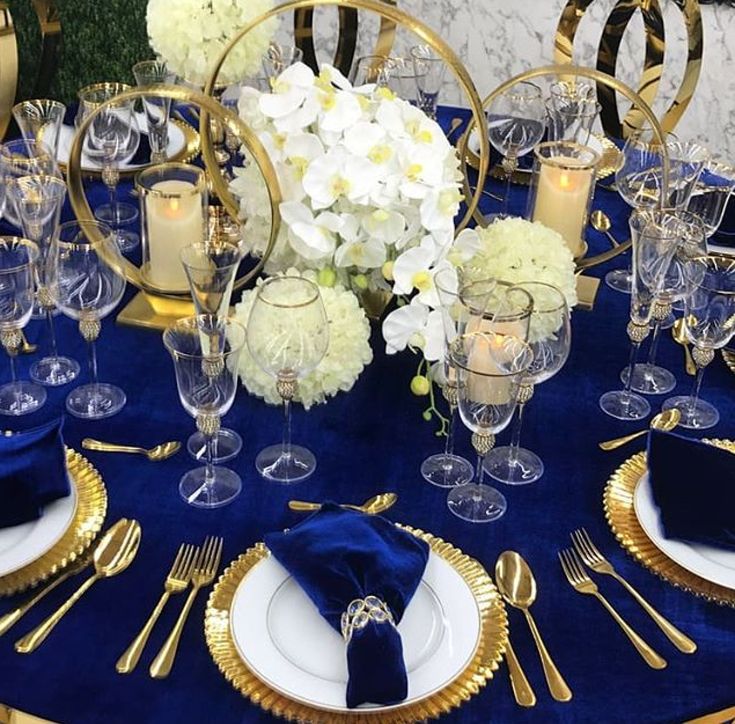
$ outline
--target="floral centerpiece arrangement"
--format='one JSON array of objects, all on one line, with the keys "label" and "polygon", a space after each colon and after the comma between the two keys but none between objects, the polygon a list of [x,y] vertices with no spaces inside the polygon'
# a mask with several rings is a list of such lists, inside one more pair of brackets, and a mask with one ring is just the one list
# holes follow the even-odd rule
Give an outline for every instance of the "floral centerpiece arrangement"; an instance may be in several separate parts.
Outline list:
[{"label": "floral centerpiece arrangement", "polygon": [[[151,47],[167,64],[170,70],[191,83],[203,86],[213,70],[215,63],[234,34],[252,20],[270,9],[273,4],[272,0],[159,0],[148,0],[147,11],[147,31]],[[257,72],[274,33],[277,20],[273,18],[258,25],[236,44],[222,67],[218,80],[222,85],[237,82]]]}]

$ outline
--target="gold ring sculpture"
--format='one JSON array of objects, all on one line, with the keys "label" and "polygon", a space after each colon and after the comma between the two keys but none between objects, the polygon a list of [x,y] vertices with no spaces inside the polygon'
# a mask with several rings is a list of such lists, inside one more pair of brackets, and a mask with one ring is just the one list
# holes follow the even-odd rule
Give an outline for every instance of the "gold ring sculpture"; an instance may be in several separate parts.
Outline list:
[{"label": "gold ring sculpture", "polygon": [[[131,89],[112,98],[93,109],[80,125],[70,149],[67,180],[71,205],[76,216],[80,220],[93,218],[93,214],[85,194],[83,185],[81,159],[84,139],[93,118],[102,110],[117,103],[153,96],[194,104],[200,108],[202,117],[207,113],[217,118],[223,127],[237,138],[248,150],[257,164],[266,184],[271,208],[271,232],[265,252],[252,269],[235,281],[233,289],[239,289],[260,273],[274,246],[280,227],[280,212],[281,192],[275,170],[266,149],[249,126],[233,112],[216,102],[212,97],[182,86],[158,85]],[[188,295],[167,294],[149,284],[139,268],[123,257],[121,264],[113,262],[117,270],[125,279],[143,292],[146,298],[136,297],[129,306],[136,311],[124,310],[117,321],[142,326],[160,328],[174,319],[190,314],[192,308]],[[230,192],[212,153],[204,161],[213,188],[229,215],[235,220],[239,214],[239,205]],[[100,241],[98,232],[91,228],[87,230],[91,241]],[[153,313],[143,311],[146,303],[153,308]],[[202,127],[207,127],[203,120]]]},{"label": "gold ring sculpture", "polygon": [[[624,32],[636,11],[640,10],[645,32],[645,53],[643,71],[638,93],[650,106],[658,94],[664,63],[665,35],[663,15],[658,0],[618,0],[609,15],[600,40],[597,58],[597,69],[610,75],[615,75],[618,52]],[[691,101],[701,71],[703,48],[703,35],[699,0],[678,0],[672,4],[681,11],[687,34],[687,59],[682,82],[672,103],[661,119],[661,125],[666,134],[673,130]],[[568,0],[560,17],[555,38],[554,61],[559,64],[572,64],[574,39],[582,17],[595,0]],[[614,137],[625,138],[633,131],[641,128],[642,116],[634,106],[620,123],[614,88],[601,86],[598,82],[598,97],[602,107],[601,118],[605,131]]]},{"label": "gold ring sculpture", "polygon": [[[211,95],[215,89],[220,70],[231,50],[248,32],[267,20],[292,10],[296,12],[323,6],[339,6],[340,10],[344,8],[374,12],[385,20],[408,29],[438,54],[451,70],[469,101],[472,112],[472,123],[480,128],[480,156],[479,171],[481,179],[486,177],[489,161],[489,144],[486,120],[482,103],[470,75],[458,57],[439,35],[417,19],[393,6],[378,0],[289,0],[253,19],[234,35],[222,52],[204,89],[205,93]],[[201,114],[200,127],[202,154],[208,169],[216,167],[215,152],[210,134],[206,110]],[[466,184],[467,199],[471,196],[465,215],[457,227],[457,233],[467,226],[477,208],[482,191],[480,184],[473,195]]]},{"label": "gold ring sculpture", "polygon": [[[344,74],[348,75],[353,61],[357,43],[359,15],[356,10],[341,5],[338,9],[339,30],[336,49],[332,64]],[[294,12],[294,44],[302,50],[305,63],[318,73],[318,64],[313,40],[314,36],[313,27],[313,9],[301,9]],[[378,56],[389,56],[395,37],[396,23],[381,16],[376,45],[372,54]],[[384,3],[396,6],[396,0],[383,0]]]},{"label": "gold ring sculpture", "polygon": [[[594,81],[598,84],[612,89],[625,96],[649,123],[656,139],[661,146],[662,184],[663,188],[668,188],[670,163],[665,144],[665,134],[653,111],[640,95],[621,81],[600,71],[573,65],[549,65],[525,71],[506,81],[492,91],[483,101],[483,107],[488,108],[497,97],[517,83],[547,76],[582,77]],[[595,256],[577,260],[577,272],[608,261],[630,248],[632,242],[628,240],[618,246]],[[474,119],[471,119],[458,144],[465,194],[469,193],[469,185],[467,179],[467,144],[474,127]],[[482,226],[486,225],[486,219],[479,211],[473,210],[474,217],[477,223]],[[477,188],[481,190],[484,186],[487,175],[480,170],[478,174]]]},{"label": "gold ring sculpture", "polygon": [[8,2],[0,2],[0,140],[4,137],[11,118],[12,107],[15,101],[18,76],[18,61],[16,36],[13,22]]}]

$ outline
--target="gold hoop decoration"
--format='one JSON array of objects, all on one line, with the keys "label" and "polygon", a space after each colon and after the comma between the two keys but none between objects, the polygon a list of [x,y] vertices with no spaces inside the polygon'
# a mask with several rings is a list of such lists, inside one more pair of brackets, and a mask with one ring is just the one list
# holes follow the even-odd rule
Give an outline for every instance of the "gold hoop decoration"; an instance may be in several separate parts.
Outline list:
[{"label": "gold hoop decoration", "polygon": [[34,90],[34,97],[44,97],[48,95],[51,83],[58,67],[62,30],[59,9],[55,0],[32,0],[32,4],[38,18],[42,40],[41,57],[38,74]]},{"label": "gold hoop decoration", "polygon": [[[332,64],[347,77],[353,62],[357,43],[359,20],[357,10],[341,6],[338,8],[339,30],[338,41]],[[318,74],[318,65],[314,43],[313,18],[313,9],[302,9],[294,12],[294,37],[296,46],[302,50],[305,63],[311,67],[314,72]],[[389,56],[395,39],[396,23],[381,17],[377,43],[372,55]],[[382,0],[387,4],[396,5],[396,0]]]},{"label": "gold hoop decoration", "polygon": [[0,2],[0,140],[4,137],[11,118],[11,114],[16,95],[18,76],[18,60],[16,35],[13,21],[8,2]]},{"label": "gold hoop decoration", "polygon": [[[393,6],[379,0],[287,0],[250,21],[234,35],[222,52],[204,89],[205,93],[211,95],[216,87],[220,70],[231,50],[246,34],[262,23],[285,12],[311,9],[322,6],[332,6],[371,11],[396,25],[405,27],[436,52],[451,70],[469,101],[472,112],[472,123],[481,129],[479,174],[482,179],[486,177],[489,161],[489,144],[486,121],[482,103],[470,75],[459,58],[440,36],[419,20]],[[207,169],[216,167],[216,158],[210,134],[201,130],[202,155]],[[479,204],[482,188],[480,184],[468,203],[466,212],[456,229],[457,233],[467,226]],[[200,129],[208,129],[208,116],[205,111],[201,114]]]},{"label": "gold hoop decoration", "polygon": [[[665,143],[665,136],[660,124],[651,108],[638,93],[616,78],[594,69],[570,65],[549,65],[525,71],[504,82],[490,93],[483,101],[483,108],[488,108],[497,97],[517,83],[531,80],[549,75],[555,76],[559,75],[581,77],[594,81],[598,84],[612,89],[626,97],[640,112],[650,125],[657,141],[661,144],[662,174],[662,188],[668,188],[670,163]],[[627,250],[632,245],[629,240],[616,247],[593,257],[581,259],[577,263],[577,272],[582,270],[606,262]],[[458,144],[465,194],[470,191],[467,179],[467,142],[474,128],[474,119],[471,119]],[[473,212],[475,220],[480,226],[485,226],[487,221],[480,211]],[[482,190],[486,178],[481,171],[478,177],[478,190]]]},{"label": "gold hoop decoration", "polygon": [[[664,20],[658,0],[618,0],[610,13],[601,36],[597,59],[597,69],[614,76],[620,44],[624,33],[636,11],[640,9],[645,31],[645,56],[642,76],[638,91],[648,104],[652,104],[658,93],[664,65],[665,35]],[[701,71],[703,48],[701,13],[698,0],[679,0],[674,4],[682,12],[687,35],[687,59],[683,79],[674,99],[662,118],[661,125],[667,134],[673,130],[691,101]],[[571,64],[573,60],[573,44],[582,17],[595,0],[568,0],[559,20],[555,39],[554,60],[559,64]],[[621,124],[618,113],[614,89],[598,85],[598,95],[602,108],[601,116],[605,132],[623,139],[642,126],[641,117],[636,108],[630,110]]]},{"label": "gold hoop decoration", "polygon": [[[182,86],[158,85],[131,89],[108,100],[93,109],[80,125],[70,150],[68,166],[68,184],[70,201],[77,219],[92,219],[93,214],[84,192],[81,164],[83,141],[93,118],[102,110],[116,103],[154,96],[197,105],[201,110],[202,117],[206,113],[216,116],[223,127],[237,138],[253,156],[265,181],[271,206],[271,232],[265,252],[252,269],[235,281],[234,289],[239,289],[259,274],[271,253],[280,228],[280,212],[281,192],[275,170],[264,146],[243,120],[209,96]],[[230,192],[216,162],[207,165],[214,189],[231,217],[235,220],[239,214],[239,206]],[[128,260],[123,258],[121,267],[116,264],[119,272],[126,280],[145,292],[168,297],[181,296],[173,294],[163,294],[160,290],[149,285],[139,269]],[[102,241],[98,232],[91,227],[87,231],[91,242]]]}]

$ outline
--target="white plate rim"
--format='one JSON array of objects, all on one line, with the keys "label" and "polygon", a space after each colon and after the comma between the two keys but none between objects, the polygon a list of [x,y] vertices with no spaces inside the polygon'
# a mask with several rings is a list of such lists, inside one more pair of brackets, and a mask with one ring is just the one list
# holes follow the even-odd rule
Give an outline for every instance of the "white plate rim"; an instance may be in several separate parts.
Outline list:
[{"label": "white plate rim", "polygon": [[[284,690],[278,683],[265,676],[250,663],[247,656],[243,651],[234,630],[235,617],[233,613],[241,588],[254,571],[266,561],[272,561],[281,566],[268,550],[267,555],[253,566],[239,582],[232,599],[232,603],[229,616],[229,629],[230,637],[241,659],[253,674],[264,683],[282,696],[305,706],[322,711],[343,714],[374,714],[385,713],[405,707],[414,705],[432,696],[446,687],[460,675],[468,666],[475,656],[482,640],[483,625],[481,612],[476,599],[469,586],[462,576],[458,574],[459,578],[467,588],[473,603],[473,609],[476,615],[477,631],[472,648],[461,667],[449,678],[437,683],[435,687],[416,696],[391,705],[359,707],[355,709],[350,709],[346,707],[338,707],[297,696],[293,692]],[[457,573],[453,566],[432,550],[429,555],[434,558],[442,565],[446,565],[453,573]]]}]

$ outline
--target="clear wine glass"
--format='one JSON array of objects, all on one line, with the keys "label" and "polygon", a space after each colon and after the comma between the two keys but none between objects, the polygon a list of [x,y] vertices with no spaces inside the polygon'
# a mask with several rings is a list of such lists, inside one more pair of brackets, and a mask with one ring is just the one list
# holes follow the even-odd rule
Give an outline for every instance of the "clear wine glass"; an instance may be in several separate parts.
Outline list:
[{"label": "clear wine glass", "polygon": [[269,80],[271,87],[275,80],[288,67],[302,61],[303,57],[303,51],[299,48],[295,46],[282,44],[275,42],[271,42],[262,62],[265,75]]},{"label": "clear wine glass", "polygon": [[[170,110],[172,99],[154,95],[143,97],[143,106],[145,113],[149,140],[151,148],[151,163],[156,164],[164,163],[167,159],[168,131]],[[158,59],[140,61],[133,66],[132,71],[138,86],[146,87],[161,84],[174,84],[177,76],[169,70],[165,61]]]},{"label": "clear wine glass", "polygon": [[474,482],[453,488],[448,495],[447,504],[453,514],[468,522],[485,523],[496,520],[504,514],[507,508],[506,499],[498,490],[483,483],[483,461],[494,445],[495,435],[507,426],[512,417],[522,376],[531,361],[531,352],[526,342],[508,332],[474,331],[457,337],[451,345],[450,359],[456,373],[460,416],[465,425],[472,433],[472,444],[477,454],[476,476]]},{"label": "clear wine glass", "polygon": [[627,330],[631,345],[628,380],[623,389],[604,393],[599,400],[600,407],[607,414],[620,420],[641,420],[650,413],[650,405],[643,397],[632,391],[633,370],[641,343],[647,338],[657,298],[663,288],[667,272],[682,237],[681,222],[668,210],[643,208],[632,212],[629,221],[633,252],[633,273],[630,310],[630,319]]},{"label": "clear wine glass", "polygon": [[58,159],[58,148],[61,128],[66,111],[66,106],[58,101],[47,99],[30,99],[16,104],[12,110],[13,116],[23,137],[27,140],[36,141],[42,144],[54,159]]},{"label": "clear wine glass", "polygon": [[704,371],[714,357],[715,350],[725,347],[735,334],[735,259],[731,256],[711,255],[699,257],[690,273],[695,278],[693,291],[685,300],[685,328],[687,337],[693,346],[692,356],[697,367],[697,375],[690,395],[672,397],[664,402],[663,409],[678,408],[681,413],[680,425],[686,428],[700,430],[711,428],[718,423],[720,416],[715,406],[699,397]]},{"label": "clear wine glass", "polygon": [[690,196],[687,209],[701,218],[705,226],[705,234],[708,239],[715,234],[721,223],[731,194],[735,186],[735,167],[721,162],[714,161],[707,164]]},{"label": "clear wine glass", "polygon": [[[182,249],[180,256],[189,284],[197,315],[206,315],[228,317],[233,285],[239,264],[242,258],[242,250],[239,246],[222,241],[210,242],[194,243]],[[242,439],[236,431],[221,426],[214,438],[213,463],[219,464],[232,459],[238,455],[242,448]],[[206,438],[198,429],[187,441],[188,452],[197,460],[202,458],[206,451]]]},{"label": "clear wine glass", "polygon": [[546,123],[546,110],[540,88],[534,84],[526,81],[521,81],[496,97],[488,109],[487,114],[490,144],[503,156],[502,166],[507,180],[499,219],[507,217],[511,180],[518,165],[518,159],[532,150],[543,139]]},{"label": "clear wine glass", "polygon": [[531,312],[528,343],[532,356],[532,361],[522,377],[518,391],[516,416],[510,445],[494,448],[485,459],[485,470],[493,479],[512,485],[521,485],[531,483],[541,478],[544,472],[544,463],[534,452],[519,446],[524,410],[534,393],[535,386],[550,379],[562,369],[569,355],[571,344],[571,327],[570,314],[565,297],[556,286],[538,282],[522,282],[517,285],[533,297],[533,308]]},{"label": "clear wine glass", "polygon": [[247,325],[247,341],[249,350],[256,362],[269,374],[275,377],[277,390],[284,403],[285,420],[282,443],[270,446],[261,451],[256,458],[256,467],[262,476],[269,480],[284,483],[296,483],[309,477],[316,469],[316,459],[309,449],[291,444],[291,402],[298,392],[298,380],[316,367],[324,356],[328,346],[328,323],[325,309],[317,285],[301,277],[277,276],[266,280],[258,290]]},{"label": "clear wine glass", "polygon": [[46,260],[52,239],[59,224],[60,216],[66,193],[66,184],[56,176],[32,175],[12,179],[7,188],[7,192],[14,208],[21,221],[24,235],[37,244],[40,253],[37,268],[37,302],[46,315],[50,345],[50,354],[35,362],[30,369],[31,380],[46,386],[61,386],[74,380],[79,375],[80,367],[76,360],[58,354],[57,341],[54,322],[55,305],[46,280]]},{"label": "clear wine glass", "polygon": [[378,55],[359,56],[355,62],[350,73],[349,81],[355,87],[362,86],[368,84],[374,84],[381,87],[387,87],[396,67],[394,59],[386,56]]},{"label": "clear wine glass", "polygon": [[436,120],[436,113],[446,67],[446,63],[434,50],[430,45],[418,45],[410,48],[410,55],[413,63],[418,92],[418,106],[431,120]]},{"label": "clear wine glass", "polygon": [[81,118],[87,117],[94,109],[99,111],[93,117],[85,142],[85,154],[102,165],[101,177],[108,191],[109,201],[95,208],[95,217],[112,228],[121,251],[128,252],[137,247],[140,241],[138,233],[124,228],[134,223],[139,217],[137,206],[117,200],[117,186],[120,176],[120,164],[133,156],[138,148],[140,137],[132,100],[115,102],[99,110],[100,105],[130,89],[128,85],[117,83],[101,83],[80,91]]},{"label": "clear wine glass", "polygon": [[180,320],[166,330],[163,336],[164,345],[173,359],[179,396],[183,407],[196,421],[197,428],[206,439],[206,465],[187,472],[180,481],[179,491],[183,499],[191,505],[204,508],[220,507],[232,501],[241,492],[241,479],[234,471],[214,464],[214,443],[221,417],[229,411],[236,395],[238,361],[246,339],[245,328],[236,321],[225,317],[204,314]]},{"label": "clear wine glass", "polygon": [[416,66],[411,57],[391,57],[390,59],[392,65],[387,79],[389,88],[400,98],[415,106],[419,106],[419,86],[426,87],[426,81],[425,77],[428,73],[428,69],[422,65]]},{"label": "clear wine glass", "polygon": [[30,320],[33,307],[35,283],[35,268],[39,255],[38,247],[32,241],[12,236],[2,236],[0,240],[0,342],[10,358],[11,382],[0,387],[0,414],[15,416],[27,414],[37,410],[46,402],[46,391],[39,385],[17,379],[15,360],[22,343],[22,329]]},{"label": "clear wine glass", "polygon": [[72,390],[66,398],[66,409],[74,416],[86,419],[102,419],[118,413],[126,403],[126,395],[119,387],[98,381],[97,359],[95,343],[101,331],[101,320],[111,313],[123,296],[125,279],[121,272],[122,260],[115,236],[110,228],[98,221],[85,219],[61,224],[52,242],[46,265],[47,285],[59,309],[67,316],[77,321],[81,335],[88,342],[90,382]]}]

